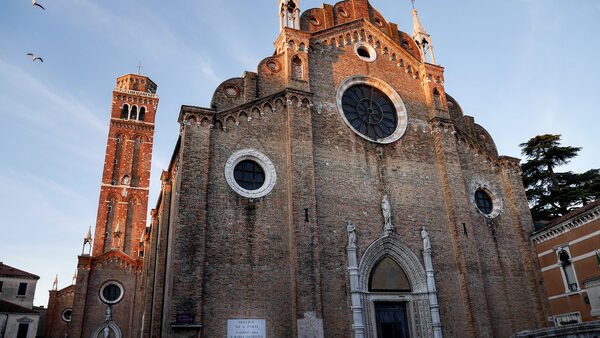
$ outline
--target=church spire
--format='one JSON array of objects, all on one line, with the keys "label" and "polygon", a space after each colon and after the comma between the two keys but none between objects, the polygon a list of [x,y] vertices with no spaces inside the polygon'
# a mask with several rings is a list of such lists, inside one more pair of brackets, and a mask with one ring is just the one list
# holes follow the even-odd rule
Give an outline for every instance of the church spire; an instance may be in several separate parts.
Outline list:
[{"label": "church spire", "polygon": [[422,62],[428,62],[428,55],[430,59],[429,63],[436,64],[435,57],[433,52],[433,48],[430,35],[426,31],[419,19],[417,11],[414,7],[414,0],[413,2],[413,7],[412,11],[413,15],[413,38],[419,48],[421,56]]}]

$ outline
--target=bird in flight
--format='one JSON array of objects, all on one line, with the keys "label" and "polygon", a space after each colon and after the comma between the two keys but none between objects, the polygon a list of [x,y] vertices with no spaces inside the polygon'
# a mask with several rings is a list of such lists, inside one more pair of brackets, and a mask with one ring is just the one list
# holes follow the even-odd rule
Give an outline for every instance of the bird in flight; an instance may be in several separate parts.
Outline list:
[{"label": "bird in flight", "polygon": [[37,6],[44,10],[46,9],[41,5],[38,2],[37,4],[37,0],[32,0],[32,6]]},{"label": "bird in flight", "polygon": [[41,57],[37,56],[36,55],[32,53],[28,53],[27,55],[32,57],[32,61],[35,62],[37,60],[38,60],[43,63],[43,59]]}]

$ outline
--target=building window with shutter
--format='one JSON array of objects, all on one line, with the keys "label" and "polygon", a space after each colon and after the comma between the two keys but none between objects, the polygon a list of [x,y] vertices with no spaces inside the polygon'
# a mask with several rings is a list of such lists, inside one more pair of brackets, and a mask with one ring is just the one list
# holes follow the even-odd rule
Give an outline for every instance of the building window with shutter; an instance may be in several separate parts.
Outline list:
[{"label": "building window with shutter", "polygon": [[561,267],[565,281],[566,287],[566,292],[571,292],[579,290],[574,268],[568,251],[563,249],[559,252],[558,257],[559,263]]},{"label": "building window with shutter", "polygon": [[25,296],[27,291],[27,283],[20,283],[18,289],[17,295],[20,296]]}]

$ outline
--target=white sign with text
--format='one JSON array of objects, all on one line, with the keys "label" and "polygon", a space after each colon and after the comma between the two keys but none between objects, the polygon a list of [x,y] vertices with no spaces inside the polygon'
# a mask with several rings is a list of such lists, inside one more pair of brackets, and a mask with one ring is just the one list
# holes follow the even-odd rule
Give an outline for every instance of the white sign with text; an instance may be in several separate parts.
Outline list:
[{"label": "white sign with text", "polygon": [[266,338],[266,319],[229,319],[227,325],[227,338]]}]

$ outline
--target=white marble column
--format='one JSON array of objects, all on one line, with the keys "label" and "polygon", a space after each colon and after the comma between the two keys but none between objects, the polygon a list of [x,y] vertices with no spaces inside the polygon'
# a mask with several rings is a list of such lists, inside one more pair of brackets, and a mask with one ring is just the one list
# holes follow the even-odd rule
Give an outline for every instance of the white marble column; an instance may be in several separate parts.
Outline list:
[{"label": "white marble column", "polygon": [[347,225],[348,239],[347,253],[351,295],[351,303],[353,315],[353,323],[352,327],[354,334],[354,338],[365,338],[365,326],[363,320],[363,310],[361,304],[361,294],[359,286],[359,275],[356,240],[356,227],[349,221]]},{"label": "white marble column", "polygon": [[441,320],[439,312],[439,306],[437,297],[437,293],[434,275],[434,270],[431,255],[432,251],[428,231],[424,228],[422,228],[421,235],[423,239],[423,245],[424,249],[423,254],[427,279],[427,285],[432,323],[434,338],[443,338]]}]

